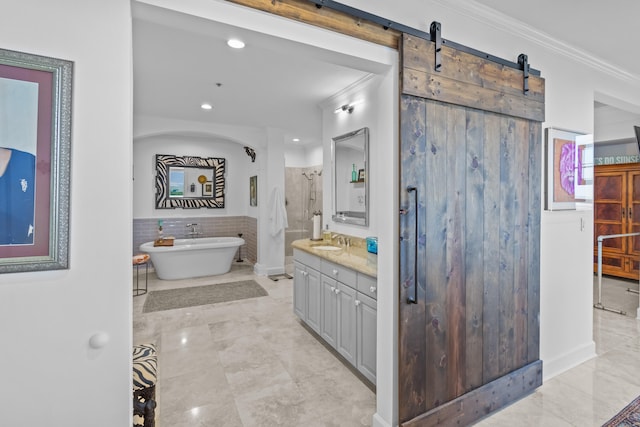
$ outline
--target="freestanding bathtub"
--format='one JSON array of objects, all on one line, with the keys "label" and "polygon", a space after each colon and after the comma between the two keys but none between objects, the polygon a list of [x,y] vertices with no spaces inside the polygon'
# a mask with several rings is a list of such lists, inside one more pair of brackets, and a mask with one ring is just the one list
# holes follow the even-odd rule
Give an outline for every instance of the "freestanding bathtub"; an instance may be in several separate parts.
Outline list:
[{"label": "freestanding bathtub", "polygon": [[154,246],[154,242],[146,242],[140,246],[140,250],[149,254],[158,278],[164,280],[172,280],[188,278],[223,274],[229,271],[235,254],[238,248],[245,243],[244,239],[237,237],[209,237],[207,238],[183,239],[174,239],[174,246]]}]

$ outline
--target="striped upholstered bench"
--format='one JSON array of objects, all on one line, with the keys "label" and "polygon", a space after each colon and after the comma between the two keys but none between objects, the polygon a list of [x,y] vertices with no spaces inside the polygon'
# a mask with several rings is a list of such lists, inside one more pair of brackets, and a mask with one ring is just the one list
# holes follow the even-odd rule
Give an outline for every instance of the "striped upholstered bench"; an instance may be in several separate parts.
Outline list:
[{"label": "striped upholstered bench", "polygon": [[133,347],[133,405],[134,427],[155,427],[155,410],[156,406],[155,393],[155,389],[157,378],[157,356],[155,344],[141,344]]}]

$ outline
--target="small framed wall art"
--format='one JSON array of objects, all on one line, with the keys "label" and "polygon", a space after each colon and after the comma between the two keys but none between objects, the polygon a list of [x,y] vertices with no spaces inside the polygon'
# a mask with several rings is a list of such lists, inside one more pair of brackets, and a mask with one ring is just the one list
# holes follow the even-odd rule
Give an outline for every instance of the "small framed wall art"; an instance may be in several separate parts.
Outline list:
[{"label": "small framed wall art", "polygon": [[571,210],[576,209],[576,202],[584,202],[591,199],[590,193],[593,185],[593,145],[591,136],[576,132],[548,127],[545,131],[545,210]]},{"label": "small framed wall art", "polygon": [[257,176],[252,176],[251,175],[249,184],[250,196],[250,206],[257,206]]}]

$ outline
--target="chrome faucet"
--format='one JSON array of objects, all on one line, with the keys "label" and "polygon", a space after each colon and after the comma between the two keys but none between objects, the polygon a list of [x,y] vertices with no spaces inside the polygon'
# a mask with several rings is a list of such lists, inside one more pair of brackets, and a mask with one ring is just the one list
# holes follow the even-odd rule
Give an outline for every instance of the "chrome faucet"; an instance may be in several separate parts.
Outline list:
[{"label": "chrome faucet", "polygon": [[190,227],[191,229],[187,234],[192,237],[194,237],[200,234],[197,230],[196,227],[199,225],[196,223],[190,223],[192,224],[187,224],[186,227],[188,228]]},{"label": "chrome faucet", "polygon": [[337,244],[341,246],[345,246],[350,249],[351,243],[351,238],[348,237],[338,233],[331,235],[331,239],[332,241],[336,241],[337,239]]},{"label": "chrome faucet", "polygon": [[344,236],[340,234],[334,234],[331,236],[332,240],[337,240],[337,243],[341,246],[343,246],[346,241]]}]

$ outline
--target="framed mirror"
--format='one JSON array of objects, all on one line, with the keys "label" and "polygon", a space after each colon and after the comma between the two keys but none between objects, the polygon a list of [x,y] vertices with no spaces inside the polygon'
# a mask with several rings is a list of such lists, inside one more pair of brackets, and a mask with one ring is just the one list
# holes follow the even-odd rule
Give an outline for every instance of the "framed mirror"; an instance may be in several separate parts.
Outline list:
[{"label": "framed mirror", "polygon": [[190,156],[156,155],[156,209],[185,208],[224,208],[225,158],[205,158]]},{"label": "framed mirror", "polygon": [[368,165],[369,161],[369,131],[367,127],[333,138],[332,143],[332,177],[333,193],[332,220],[336,222],[367,226],[369,215],[368,209],[369,191],[368,179],[369,175]]}]

